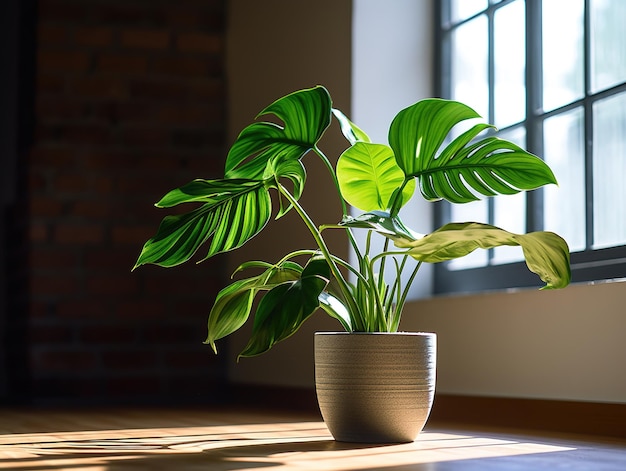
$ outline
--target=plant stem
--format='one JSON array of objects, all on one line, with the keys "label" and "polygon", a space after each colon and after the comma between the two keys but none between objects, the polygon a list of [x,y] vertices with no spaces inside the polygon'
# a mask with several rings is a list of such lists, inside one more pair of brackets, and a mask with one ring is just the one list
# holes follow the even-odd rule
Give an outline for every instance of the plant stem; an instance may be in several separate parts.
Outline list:
[{"label": "plant stem", "polygon": [[348,310],[351,318],[354,330],[362,329],[361,315],[359,307],[353,298],[347,283],[336,264],[321,234],[311,219],[299,203],[282,184],[277,181],[277,187],[280,193],[287,198],[301,218],[311,233],[319,248],[329,265],[331,272],[335,278],[343,294],[344,299],[348,304]]}]

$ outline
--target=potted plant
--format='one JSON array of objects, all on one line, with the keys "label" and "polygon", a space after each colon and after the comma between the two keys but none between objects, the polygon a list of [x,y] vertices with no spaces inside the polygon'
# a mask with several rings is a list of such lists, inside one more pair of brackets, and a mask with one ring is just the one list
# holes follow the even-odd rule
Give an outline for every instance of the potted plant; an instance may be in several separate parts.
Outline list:
[{"label": "potted plant", "polygon": [[[451,139],[451,130],[461,122],[473,122],[481,117],[470,107],[452,100],[425,99],[399,112],[390,124],[389,145],[375,143],[340,111],[333,108],[329,93],[322,85],[283,96],[263,110],[258,116],[273,115],[283,122],[254,121],[241,132],[227,154],[223,179],[195,180],[167,193],[155,206],[166,209],[186,202],[197,204],[187,213],[165,216],[155,236],[146,242],[134,268],[147,263],[170,267],[188,261],[205,242],[209,247],[202,260],[243,246],[266,226],[272,215],[272,197],[277,198],[277,220],[290,211],[297,212],[316,244],[287,254],[281,260],[244,262],[235,272],[254,270],[254,275],[238,279],[220,291],[209,314],[207,343],[217,352],[216,342],[240,328],[255,311],[251,338],[239,357],[257,356],[296,332],[306,319],[320,309],[340,323],[345,333],[319,333],[315,335],[317,392],[323,416],[335,439],[353,441],[412,441],[425,423],[433,400],[435,372],[435,334],[398,332],[406,296],[422,262],[436,263],[465,256],[477,248],[486,249],[503,245],[521,245],[528,268],[543,280],[547,289],[562,288],[570,282],[569,251],[565,240],[550,231],[515,234],[487,224],[467,222],[446,224],[428,235],[418,234],[403,224],[398,212],[417,192],[428,200],[446,199],[452,203],[465,203],[482,197],[531,190],[557,181],[549,167],[539,158],[487,132],[494,127],[478,121]],[[303,156],[322,159],[344,212],[317,226],[299,202],[306,180]],[[334,165],[317,145],[334,116],[349,144]],[[326,230],[343,230],[357,260],[352,264],[331,253],[323,237]],[[383,251],[372,254],[370,239],[374,232],[386,238]],[[357,246],[354,230],[368,231],[364,249]],[[366,383],[366,399],[356,395],[358,381]],[[392,375],[401,370],[409,376],[403,384]],[[350,206],[362,212],[354,217],[349,213]],[[386,282],[385,271],[392,271],[392,282]],[[378,376],[383,385],[372,386]]]}]

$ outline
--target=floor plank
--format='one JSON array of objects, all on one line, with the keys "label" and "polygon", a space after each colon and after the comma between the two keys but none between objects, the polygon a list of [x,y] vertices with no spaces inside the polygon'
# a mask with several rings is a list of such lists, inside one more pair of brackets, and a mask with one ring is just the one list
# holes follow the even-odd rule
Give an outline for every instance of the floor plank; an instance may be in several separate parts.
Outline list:
[{"label": "floor plank", "polygon": [[57,469],[98,471],[103,470],[229,470],[250,469],[277,470],[384,470],[388,471],[421,470],[435,471],[448,470],[570,470],[575,471],[592,470],[623,471],[626,467],[626,442],[613,439],[593,440],[578,436],[536,436],[517,431],[474,430],[458,427],[439,428],[430,423],[414,443],[394,445],[351,444],[335,442],[317,416],[309,414],[262,412],[246,410],[215,411],[184,409],[126,409],[93,411],[0,411],[0,469],[35,471]]}]

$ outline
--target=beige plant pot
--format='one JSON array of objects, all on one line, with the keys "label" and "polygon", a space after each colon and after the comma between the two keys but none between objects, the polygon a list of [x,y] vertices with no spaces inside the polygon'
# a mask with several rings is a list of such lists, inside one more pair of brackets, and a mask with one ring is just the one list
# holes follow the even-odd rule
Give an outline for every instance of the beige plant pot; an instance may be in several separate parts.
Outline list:
[{"label": "beige plant pot", "polygon": [[323,418],[330,432],[337,441],[373,443],[396,443],[413,441],[425,425],[433,403],[436,373],[436,333],[368,333],[320,332],[315,334],[315,374],[317,398]]}]

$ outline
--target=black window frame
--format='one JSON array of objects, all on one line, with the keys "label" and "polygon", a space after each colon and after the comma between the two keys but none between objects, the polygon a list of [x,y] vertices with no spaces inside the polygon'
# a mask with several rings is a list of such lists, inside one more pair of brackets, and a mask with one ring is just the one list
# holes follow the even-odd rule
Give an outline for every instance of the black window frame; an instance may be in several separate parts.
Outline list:
[{"label": "black window frame", "polygon": [[[546,112],[542,110],[541,4],[542,0],[525,0],[526,26],[526,120],[509,127],[503,127],[502,132],[522,126],[526,129],[526,149],[540,156],[543,152],[542,126],[545,119],[582,106],[584,110],[585,174],[586,210],[586,249],[571,253],[572,283],[587,282],[622,278],[626,276],[626,245],[616,247],[593,249],[593,193],[592,189],[593,129],[592,107],[594,102],[626,91],[626,82],[596,93],[590,93],[590,0],[585,0],[584,25],[584,47],[585,89],[583,98]],[[542,286],[541,280],[527,269],[524,261],[511,263],[495,264],[482,267],[453,270],[448,269],[446,263],[436,264],[434,271],[434,294],[472,292]],[[435,42],[437,50],[435,56],[435,84],[437,97],[451,98],[451,59],[450,38],[453,28],[485,13],[485,10],[453,25],[450,20],[450,0],[435,1]],[[543,191],[540,189],[526,193],[526,231],[542,230],[543,212]],[[489,50],[489,93],[492,98],[494,78],[493,53],[494,48],[493,21],[495,11],[516,0],[489,0],[486,12],[489,26],[488,44]],[[449,221],[450,203],[438,202],[434,211],[436,228]],[[493,99],[490,100],[490,113],[493,117]]]}]

